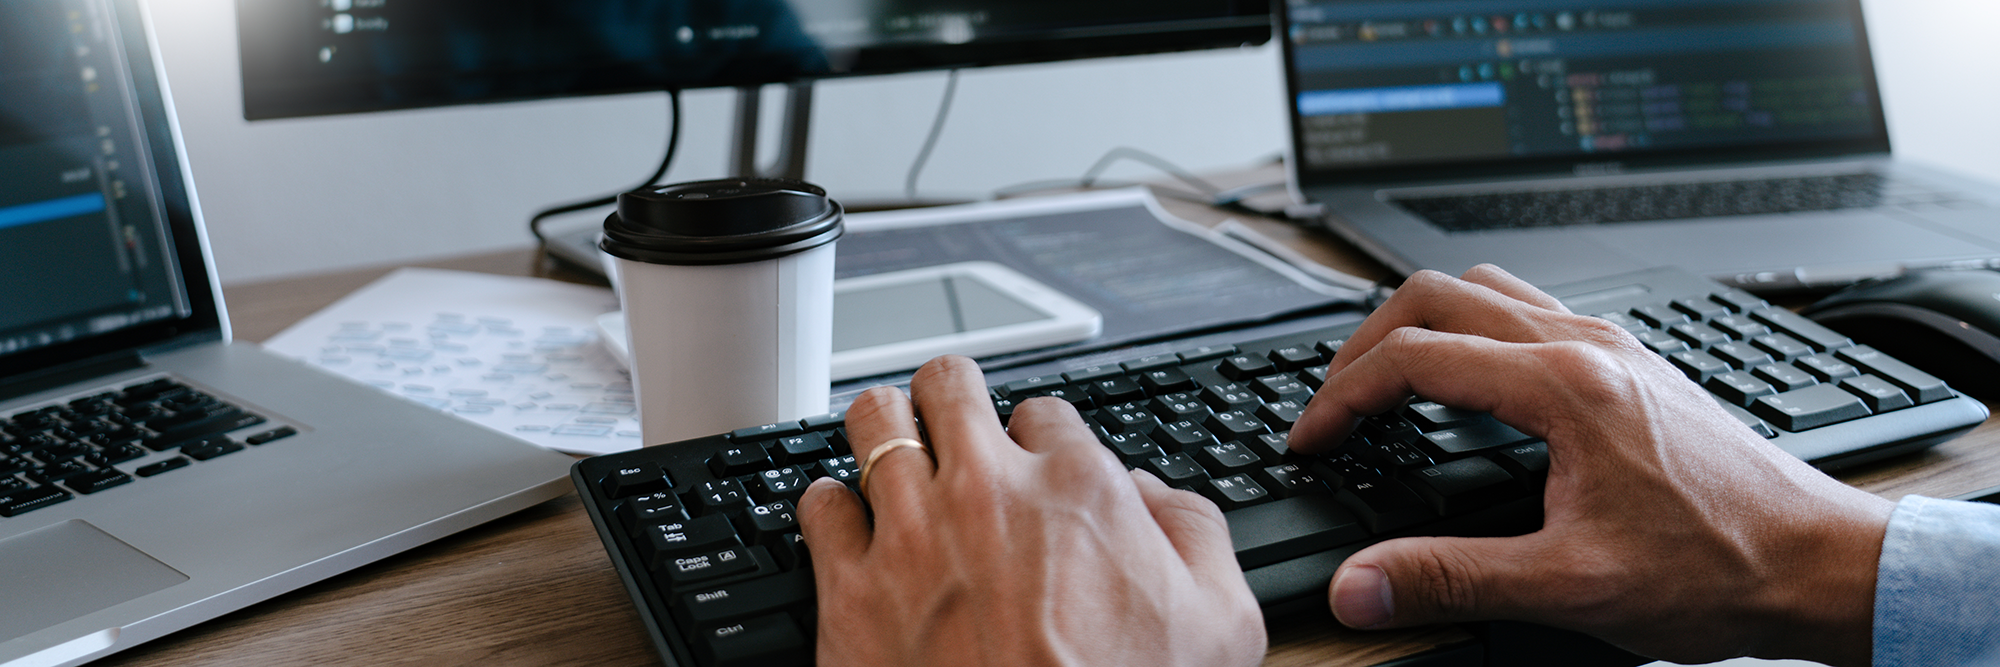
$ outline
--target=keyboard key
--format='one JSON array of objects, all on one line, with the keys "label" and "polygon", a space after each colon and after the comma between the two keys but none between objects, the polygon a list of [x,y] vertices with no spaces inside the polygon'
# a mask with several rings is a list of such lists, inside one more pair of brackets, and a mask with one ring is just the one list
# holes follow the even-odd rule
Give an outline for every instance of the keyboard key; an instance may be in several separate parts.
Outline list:
[{"label": "keyboard key", "polygon": [[1198,421],[1204,419],[1210,412],[1206,406],[1189,393],[1175,393],[1154,398],[1146,404],[1163,422],[1184,421]]},{"label": "keyboard key", "polygon": [[1225,444],[1209,445],[1193,450],[1192,458],[1212,475],[1222,477],[1253,471],[1262,465],[1262,459],[1248,448],[1238,443],[1232,442]]},{"label": "keyboard key", "polygon": [[1069,384],[1087,384],[1117,376],[1122,376],[1125,371],[1121,366],[1114,365],[1098,365],[1090,366],[1061,374]]},{"label": "keyboard key", "polygon": [[1220,440],[1205,428],[1191,421],[1178,421],[1163,424],[1153,432],[1153,440],[1161,449],[1170,453],[1189,451],[1208,445],[1220,444]]},{"label": "keyboard key", "polygon": [[1697,350],[1691,350],[1668,354],[1669,361],[1693,381],[1699,384],[1707,381],[1709,377],[1732,370],[1731,365],[1705,352]]},{"label": "keyboard key", "polygon": [[1727,289],[1708,296],[1710,300],[1723,305],[1735,313],[1745,313],[1765,308],[1770,304],[1760,298],[1740,290]]},{"label": "keyboard key", "polygon": [[1197,482],[1208,478],[1208,473],[1187,454],[1173,453],[1145,460],[1139,467],[1153,474],[1172,487],[1190,489]]},{"label": "keyboard key", "polygon": [[1254,415],[1275,430],[1288,431],[1302,415],[1305,405],[1305,401],[1289,400],[1282,400],[1267,403],[1258,407]]},{"label": "keyboard key", "polygon": [[663,490],[634,497],[619,505],[617,512],[632,531],[637,532],[648,526],[682,522],[689,518],[677,497],[671,491]]},{"label": "keyboard key", "polygon": [[1777,390],[1769,383],[1747,372],[1735,371],[1720,374],[1710,378],[1703,386],[1717,397],[1737,406],[1746,407],[1757,398],[1777,394]]},{"label": "keyboard key", "polygon": [[133,477],[115,469],[105,469],[90,472],[70,477],[62,481],[62,485],[81,494],[91,494],[133,481]]},{"label": "keyboard key", "polygon": [[4,494],[0,494],[0,517],[12,517],[68,500],[73,495],[53,485],[48,485]]},{"label": "keyboard key", "polygon": [[1265,465],[1275,465],[1294,455],[1288,446],[1289,432],[1263,433],[1242,443],[1258,456]]},{"label": "keyboard key", "polygon": [[752,574],[762,571],[775,572],[777,568],[767,557],[753,557],[752,549],[762,551],[757,547],[744,547],[738,546],[711,552],[674,557],[662,567],[671,589],[680,590],[686,587],[737,575]]},{"label": "keyboard key", "polygon": [[1017,394],[1037,394],[1042,391],[1063,386],[1067,383],[1060,375],[1047,375],[1027,378],[1006,383],[1000,388],[1003,396],[1011,397]]},{"label": "keyboard key", "polygon": [[1888,381],[1903,389],[1919,405],[1946,399],[1953,396],[1952,391],[1939,379],[1880,352],[1871,347],[1863,345],[1842,349],[1836,353],[1836,357],[1854,364],[1868,373]]},{"label": "keyboard key", "polygon": [[1654,330],[1649,330],[1637,335],[1638,340],[1646,347],[1656,353],[1664,356],[1689,349],[1689,345],[1684,341],[1664,331]]},{"label": "keyboard key", "polygon": [[815,480],[822,477],[831,477],[838,481],[846,483],[858,483],[859,470],[856,458],[850,455],[820,460],[808,469],[809,475]]},{"label": "keyboard key", "polygon": [[721,515],[709,515],[678,522],[648,526],[640,533],[638,541],[645,567],[649,570],[658,570],[669,564],[675,556],[694,553],[709,552],[741,544],[740,539],[726,517]]},{"label": "keyboard key", "polygon": [[1703,298],[1684,298],[1671,301],[1672,308],[1687,314],[1696,321],[1704,321],[1729,314],[1728,308],[1719,303]]},{"label": "keyboard key", "polygon": [[1756,337],[1768,334],[1770,330],[1762,324],[1741,315],[1729,315],[1714,319],[1709,323],[1719,330],[1724,332],[1734,339],[1740,341],[1747,341]]},{"label": "keyboard key", "polygon": [[1414,402],[1405,408],[1405,413],[1420,430],[1429,431],[1449,428],[1485,420],[1487,417],[1485,413],[1449,407],[1430,401]]},{"label": "keyboard key", "polygon": [[788,466],[780,469],[768,470],[741,478],[743,485],[749,489],[754,500],[759,503],[772,503],[780,501],[788,501],[796,503],[802,496],[810,480],[806,474],[797,467]]},{"label": "keyboard key", "polygon": [[1231,512],[1243,508],[1262,503],[1271,499],[1270,493],[1255,482],[1248,475],[1237,474],[1224,477],[1200,481],[1196,483],[1196,491],[1214,502],[1225,512]]},{"label": "keyboard key", "polygon": [[1280,498],[1309,494],[1330,495],[1331,491],[1319,478],[1300,463],[1281,463],[1260,469],[1253,473],[1253,479]]},{"label": "keyboard key", "polygon": [[1787,431],[1798,432],[1868,416],[1871,412],[1860,399],[1834,385],[1818,385],[1757,399],[1750,407],[1752,413]]},{"label": "keyboard key", "polygon": [[1225,358],[1216,368],[1217,372],[1229,379],[1239,381],[1246,381],[1259,377],[1276,373],[1280,369],[1268,358],[1252,355],[1236,355]]},{"label": "keyboard key", "polygon": [[[155,451],[164,451],[183,446],[189,441],[210,435],[225,433],[266,422],[265,418],[232,408],[228,410],[212,413],[207,417],[168,428],[155,437],[142,442],[146,447]],[[148,428],[153,428],[148,421]]]},{"label": "keyboard key", "polygon": [[1768,353],[1747,343],[1737,342],[1725,342],[1711,347],[1708,351],[1712,356],[1725,362],[1735,369],[1742,370],[1770,364],[1776,362]]},{"label": "keyboard key", "polygon": [[823,431],[841,427],[844,423],[846,413],[844,410],[807,418],[801,421],[801,426],[808,431]]},{"label": "keyboard key", "polygon": [[1521,486],[1497,463],[1482,457],[1470,457],[1415,470],[1404,477],[1413,490],[1428,501],[1432,509],[1442,516],[1456,516],[1521,495]]},{"label": "keyboard key", "polygon": [[1261,401],[1256,395],[1241,384],[1232,383],[1223,385],[1207,387],[1200,392],[1201,401],[1213,410],[1219,412],[1231,410],[1253,410]]},{"label": "keyboard key", "polygon": [[1788,361],[1812,354],[1813,350],[1810,346],[1791,336],[1781,333],[1774,333],[1752,338],[1753,345],[1764,350],[1780,361]]},{"label": "keyboard key", "polygon": [[1819,382],[1810,374],[1792,365],[1780,363],[1758,367],[1753,372],[1754,376],[1770,383],[1778,392],[1787,392],[1812,386]]},{"label": "keyboard key", "polygon": [[1103,440],[1125,464],[1136,466],[1148,459],[1166,455],[1147,435],[1140,433],[1116,433],[1107,435]]},{"label": "keyboard key", "polygon": [[1838,359],[1834,354],[1820,354],[1802,358],[1795,363],[1798,367],[1813,375],[1818,381],[1830,383],[1860,375],[1860,371],[1853,365]]},{"label": "keyboard key", "polygon": [[783,612],[802,606],[814,599],[814,587],[810,572],[804,569],[721,586],[697,588],[672,598],[671,609],[683,631],[712,629],[729,625],[742,620]]},{"label": "keyboard key", "polygon": [[1811,346],[1815,351],[1824,352],[1839,349],[1853,345],[1852,341],[1845,336],[1790,310],[1781,308],[1765,308],[1749,312],[1749,316],[1753,319],[1767,324],[1775,330],[1789,334]]},{"label": "keyboard key", "polygon": [[1321,494],[1290,497],[1236,510],[1228,515],[1228,528],[1239,564],[1246,570],[1334,548],[1367,539],[1368,533],[1356,517],[1331,496]]},{"label": "keyboard key", "polygon": [[1241,410],[1233,410],[1224,412],[1218,412],[1210,416],[1204,423],[1217,438],[1226,441],[1235,441],[1253,437],[1257,435],[1272,432],[1267,425]]},{"label": "keyboard key", "polygon": [[1724,403],[1718,398],[1718,403],[1731,415],[1747,426],[1754,432],[1767,439],[1775,438],[1778,432],[1767,423],[1760,419],[1741,407]]},{"label": "keyboard key", "polygon": [[1173,354],[1165,354],[1161,355],[1151,355],[1121,364],[1128,373],[1143,374],[1148,374],[1152,371],[1178,366],[1181,362],[1180,356]]},{"label": "keyboard key", "polygon": [[140,477],[150,477],[187,466],[191,463],[187,458],[175,457],[146,465],[139,468],[135,471]]},{"label": "keyboard key", "polygon": [[733,442],[744,442],[760,440],[767,440],[797,434],[803,432],[804,428],[799,422],[793,421],[743,428],[731,432],[729,439]]},{"label": "keyboard key", "polygon": [[743,486],[734,479],[706,481],[696,485],[691,494],[690,507],[694,514],[710,514],[728,512],[740,509],[746,509],[752,505],[752,501]]},{"label": "keyboard key", "polygon": [[813,648],[794,620],[788,614],[776,613],[756,617],[698,632],[690,636],[691,647],[701,665],[714,667],[787,667],[811,664]]},{"label": "keyboard key", "polygon": [[799,462],[815,461],[832,456],[834,452],[825,435],[819,432],[810,432],[799,435],[781,437],[770,451],[773,459],[778,465],[788,465]]},{"label": "keyboard key", "polygon": [[1354,513],[1372,533],[1385,533],[1437,519],[1436,513],[1414,492],[1399,482],[1385,478],[1376,477],[1351,481],[1338,489],[1337,498],[1344,507]]},{"label": "keyboard key", "polygon": [[1616,325],[1635,335],[1650,328],[1646,323],[1626,312],[1611,312],[1594,315],[1599,319],[1603,319]]},{"label": "keyboard key", "polygon": [[1871,375],[1861,375],[1840,380],[1839,385],[1842,389],[1854,394],[1861,399],[1871,412],[1880,413],[1911,407],[1915,404],[1902,389],[1886,381]]},{"label": "keyboard key", "polygon": [[1545,482],[1549,468],[1549,455],[1547,444],[1542,442],[1535,442],[1498,449],[1493,453],[1494,461],[1514,477],[1531,487],[1539,487]]},{"label": "keyboard key", "polygon": [[711,457],[708,461],[711,472],[718,477],[731,477],[754,472],[773,467],[775,464],[763,446],[755,442],[726,448]]},{"label": "keyboard key", "polygon": [[1137,381],[1122,376],[1097,380],[1088,384],[1087,389],[1098,405],[1120,404],[1143,399],[1147,394]]},{"label": "keyboard key", "polygon": [[1326,363],[1320,353],[1311,347],[1305,346],[1288,346],[1272,350],[1266,357],[1281,371],[1294,371],[1303,369],[1311,366]]},{"label": "keyboard key", "polygon": [[1727,342],[1731,340],[1727,334],[1706,324],[1694,323],[1686,323],[1671,327],[1669,332],[1677,338],[1688,342],[1692,348],[1701,349]]},{"label": "keyboard key", "polygon": [[666,474],[657,463],[643,462],[627,466],[623,466],[606,475],[599,485],[607,497],[616,499],[644,493],[669,490],[672,485]]},{"label": "keyboard key", "polygon": [[1629,313],[1654,329],[1665,329],[1689,321],[1688,315],[1675,309],[1669,304],[1662,303],[1642,306],[1632,309]]},{"label": "keyboard key", "polygon": [[1127,432],[1144,433],[1149,432],[1160,423],[1160,420],[1137,403],[1125,403],[1106,407],[1096,412],[1095,420],[1111,433],[1123,433]]},{"label": "keyboard key", "polygon": [[1178,368],[1169,367],[1148,370],[1141,373],[1138,381],[1143,390],[1150,395],[1157,396],[1172,393],[1193,390],[1199,387],[1196,381]]},{"label": "keyboard key", "polygon": [[244,439],[246,443],[252,445],[261,445],[297,435],[298,431],[294,427],[285,426],[279,428],[255,434]]},{"label": "keyboard key", "polygon": [[1237,354],[1238,350],[1234,345],[1224,345],[1220,346],[1202,346],[1180,352],[1179,355],[1184,363],[1192,363],[1225,357]]},{"label": "keyboard key", "polygon": [[1415,443],[1437,458],[1447,458],[1474,452],[1520,444],[1536,439],[1489,417],[1469,425],[1427,433]]}]

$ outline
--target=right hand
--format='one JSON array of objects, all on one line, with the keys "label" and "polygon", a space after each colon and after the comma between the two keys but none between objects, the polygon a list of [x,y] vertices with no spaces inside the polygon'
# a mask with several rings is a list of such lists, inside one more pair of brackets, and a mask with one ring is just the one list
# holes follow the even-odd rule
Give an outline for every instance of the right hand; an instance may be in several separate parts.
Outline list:
[{"label": "right hand", "polygon": [[1498,269],[1482,265],[1458,280],[1435,272],[1418,272],[1347,341],[1293,432],[1292,447],[1306,453],[1322,452],[1340,443],[1361,418],[1395,408],[1414,394],[1449,406],[1482,411],[1548,442],[1551,468],[1544,495],[1545,521],[1539,532],[1514,538],[1409,538],[1378,544],[1346,559],[1328,592],[1337,618],[1352,627],[1383,628],[1456,621],[1512,619],[1583,631],[1639,653],[1676,661],[1701,662],[1746,655],[1804,658],[1837,664],[1869,663],[1876,563],[1892,503],[1835,481],[1770,444],[1721,409],[1707,393],[1614,324],[1569,313],[1559,302]]}]

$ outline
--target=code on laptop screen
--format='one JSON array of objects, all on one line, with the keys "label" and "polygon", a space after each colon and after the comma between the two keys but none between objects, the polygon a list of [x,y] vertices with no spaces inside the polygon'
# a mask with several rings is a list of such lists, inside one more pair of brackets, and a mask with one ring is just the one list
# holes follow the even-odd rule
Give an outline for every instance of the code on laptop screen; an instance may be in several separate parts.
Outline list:
[{"label": "code on laptop screen", "polygon": [[0,355],[9,355],[129,327],[142,322],[185,315],[188,311],[150,178],[128,76],[117,56],[120,46],[106,6],[93,0],[0,0]]},{"label": "code on laptop screen", "polygon": [[1523,156],[1573,156],[1870,137],[1881,122],[1857,5],[1851,0],[1614,0],[1608,3],[1570,0],[1289,0],[1288,48],[1292,59],[1300,157],[1308,168],[1429,164]]}]

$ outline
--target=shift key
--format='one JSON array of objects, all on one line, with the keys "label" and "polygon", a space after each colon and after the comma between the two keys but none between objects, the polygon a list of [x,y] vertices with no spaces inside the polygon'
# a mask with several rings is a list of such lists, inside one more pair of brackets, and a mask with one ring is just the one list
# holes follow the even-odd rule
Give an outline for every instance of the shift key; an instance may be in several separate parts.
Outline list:
[{"label": "shift key", "polygon": [[814,595],[814,584],[810,570],[798,569],[787,573],[711,588],[695,589],[674,599],[672,603],[673,614],[684,634],[758,616],[787,611],[811,601]]}]

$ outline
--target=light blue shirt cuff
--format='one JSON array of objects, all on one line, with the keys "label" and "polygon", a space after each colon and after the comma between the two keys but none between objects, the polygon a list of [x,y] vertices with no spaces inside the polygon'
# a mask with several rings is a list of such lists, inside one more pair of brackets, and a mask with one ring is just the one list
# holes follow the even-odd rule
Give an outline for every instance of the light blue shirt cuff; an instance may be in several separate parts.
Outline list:
[{"label": "light blue shirt cuff", "polygon": [[1874,614],[1874,666],[1885,667],[2000,665],[2000,506],[1909,496],[1900,501],[1889,522],[1878,569]]}]

